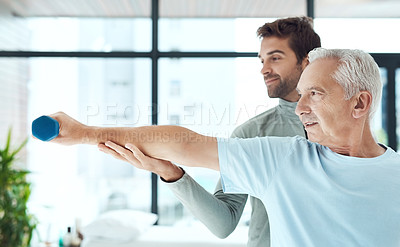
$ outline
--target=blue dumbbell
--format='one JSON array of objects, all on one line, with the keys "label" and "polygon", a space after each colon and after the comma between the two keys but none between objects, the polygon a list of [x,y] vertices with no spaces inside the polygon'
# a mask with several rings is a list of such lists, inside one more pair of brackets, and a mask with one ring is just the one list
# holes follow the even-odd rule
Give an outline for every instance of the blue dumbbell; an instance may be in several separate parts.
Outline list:
[{"label": "blue dumbbell", "polygon": [[46,116],[41,116],[33,121],[32,124],[32,132],[33,136],[43,141],[49,141],[53,139],[58,136],[59,132],[59,123],[53,118]]}]

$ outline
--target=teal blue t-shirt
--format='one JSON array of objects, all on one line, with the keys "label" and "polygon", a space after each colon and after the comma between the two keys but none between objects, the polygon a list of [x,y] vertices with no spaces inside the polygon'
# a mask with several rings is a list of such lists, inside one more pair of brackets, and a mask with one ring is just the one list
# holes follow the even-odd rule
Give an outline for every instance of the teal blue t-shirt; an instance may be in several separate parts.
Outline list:
[{"label": "teal blue t-shirt", "polygon": [[388,147],[383,155],[373,158],[360,158],[341,155],[333,152],[328,148],[318,144],[310,142],[302,137],[266,137],[247,139],[218,139],[218,149],[222,183],[225,193],[246,193],[259,198],[263,201],[268,212],[271,228],[271,246],[286,246],[290,247],[301,246],[322,246],[326,247],[349,246],[375,247],[380,246],[391,247],[400,246],[400,155]]}]

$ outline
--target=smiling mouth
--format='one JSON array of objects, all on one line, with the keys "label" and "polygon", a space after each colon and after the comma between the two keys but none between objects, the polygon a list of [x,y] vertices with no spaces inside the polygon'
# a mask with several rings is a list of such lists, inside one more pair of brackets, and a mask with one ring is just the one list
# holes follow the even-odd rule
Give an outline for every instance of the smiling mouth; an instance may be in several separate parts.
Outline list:
[{"label": "smiling mouth", "polygon": [[315,122],[307,122],[305,123],[304,124],[305,128],[309,128],[314,126],[319,123]]},{"label": "smiling mouth", "polygon": [[269,85],[277,81],[279,78],[272,78],[274,79],[265,80],[265,84],[268,85]]}]

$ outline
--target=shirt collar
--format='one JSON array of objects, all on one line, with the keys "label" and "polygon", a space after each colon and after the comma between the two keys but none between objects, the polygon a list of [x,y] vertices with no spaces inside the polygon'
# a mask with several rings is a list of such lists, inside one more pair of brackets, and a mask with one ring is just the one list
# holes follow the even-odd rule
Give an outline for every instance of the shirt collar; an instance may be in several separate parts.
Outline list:
[{"label": "shirt collar", "polygon": [[297,102],[290,102],[283,99],[279,98],[279,103],[277,108],[285,115],[290,117],[294,117],[298,118],[298,117],[295,113],[296,105],[297,107]]}]

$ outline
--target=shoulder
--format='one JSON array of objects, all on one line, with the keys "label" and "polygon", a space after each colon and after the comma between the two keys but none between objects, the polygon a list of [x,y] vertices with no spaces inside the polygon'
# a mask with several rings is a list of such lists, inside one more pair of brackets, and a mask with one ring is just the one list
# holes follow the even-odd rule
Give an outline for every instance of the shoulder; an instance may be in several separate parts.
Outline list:
[{"label": "shoulder", "polygon": [[309,141],[305,138],[297,135],[298,136],[286,137],[278,137],[272,136],[264,137],[260,137],[260,140],[269,142],[271,146],[279,145],[292,148],[293,149],[299,149],[303,148],[308,149],[313,146],[315,146],[315,143]]},{"label": "shoulder", "polygon": [[400,169],[400,153],[398,153],[391,148],[382,144],[379,144],[382,146],[386,148],[386,152],[381,156],[386,160],[385,163],[392,164],[393,164],[396,169]]}]

